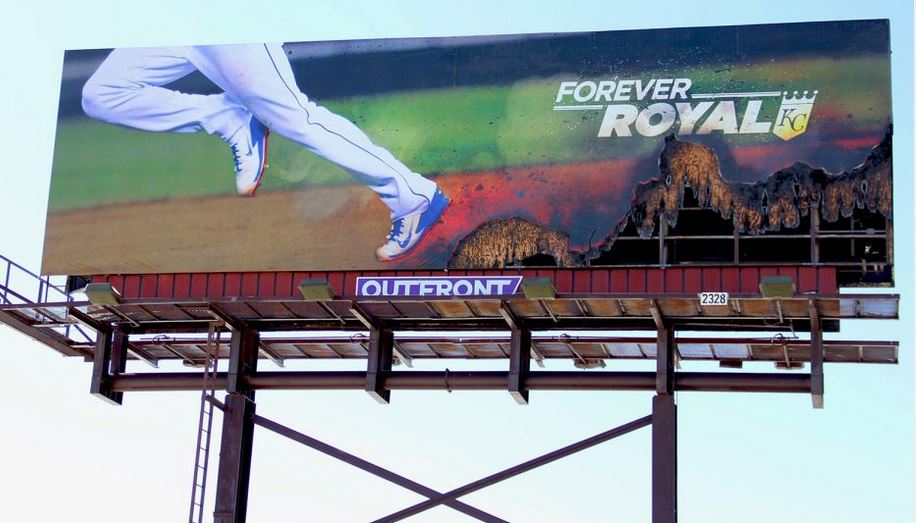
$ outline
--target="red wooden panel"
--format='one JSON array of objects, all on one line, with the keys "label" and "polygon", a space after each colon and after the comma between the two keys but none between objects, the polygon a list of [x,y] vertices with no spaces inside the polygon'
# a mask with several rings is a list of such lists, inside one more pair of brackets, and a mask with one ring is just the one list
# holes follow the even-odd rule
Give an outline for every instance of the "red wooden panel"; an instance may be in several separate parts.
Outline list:
[{"label": "red wooden panel", "polygon": [[708,267],[702,269],[702,292],[716,292],[722,290],[721,275],[721,269],[717,267]]},{"label": "red wooden panel", "polygon": [[242,273],[225,273],[223,293],[222,296],[241,296],[242,277]]},{"label": "red wooden panel", "polygon": [[793,267],[778,267],[778,275],[787,277],[791,278],[796,288],[796,292],[798,289],[798,278],[797,267],[791,266]]},{"label": "red wooden panel", "polygon": [[[526,269],[525,270],[521,270],[519,271],[523,278],[530,278],[537,277],[537,270]],[[451,274],[456,271],[450,271],[449,275],[450,274]]]},{"label": "red wooden panel", "polygon": [[279,297],[294,296],[296,291],[294,290],[292,274],[291,272],[276,272],[275,291],[275,295]]},{"label": "red wooden panel", "polygon": [[301,296],[299,292],[298,288],[302,280],[311,278],[309,272],[293,272],[291,277],[292,281],[292,296]]},{"label": "red wooden panel", "polygon": [[275,283],[276,283],[276,273],[272,272],[262,272],[258,274],[258,286],[257,295],[265,297],[273,297],[277,295]]},{"label": "red wooden panel", "polygon": [[258,273],[241,273],[241,292],[240,296],[258,296]]},{"label": "red wooden panel", "polygon": [[140,296],[140,291],[141,279],[142,279],[140,275],[129,275],[124,277],[124,296],[127,297],[136,298]]},{"label": "red wooden panel", "polygon": [[740,269],[740,292],[745,293],[759,293],[759,288],[758,286],[760,279],[759,269],[752,267],[744,267]]},{"label": "red wooden panel", "polygon": [[[123,277],[116,275],[107,277],[107,281],[116,291],[120,293],[124,296],[124,286]],[[97,282],[101,279],[93,278],[92,281]]]},{"label": "red wooden panel", "polygon": [[[561,270],[555,271],[554,282],[555,287],[558,293],[569,293],[573,292],[572,275],[572,271],[567,269],[568,270]],[[549,271],[543,271],[545,277],[550,277]]]},{"label": "red wooden panel", "polygon": [[684,277],[683,269],[679,268],[668,268],[664,270],[665,274],[665,292],[670,293],[680,293],[684,292],[683,281],[683,275]]},{"label": "red wooden panel", "polygon": [[227,295],[226,285],[228,278],[228,274],[224,273],[207,274],[207,288],[206,295],[209,297],[222,297]]},{"label": "red wooden panel", "polygon": [[587,293],[591,292],[591,279],[588,270],[577,270],[573,272],[573,291],[576,293]]},{"label": "red wooden panel", "polygon": [[174,298],[174,276],[171,274],[162,274],[158,276],[156,296],[166,298]]},{"label": "red wooden panel", "polygon": [[[329,272],[327,275],[327,281],[332,291],[335,296],[341,296],[346,294],[346,289],[344,284],[345,280],[344,273],[340,272]],[[297,286],[299,282],[295,282]]]},{"label": "red wooden panel", "polygon": [[190,275],[190,295],[193,297],[204,297],[208,295],[208,274],[204,273],[195,273]]},{"label": "red wooden panel", "polygon": [[817,276],[818,270],[814,267],[800,267],[798,270],[797,291],[801,293],[813,292],[817,291],[817,284],[818,286]]},{"label": "red wooden panel", "polygon": [[722,269],[722,286],[721,291],[733,293],[737,293],[741,292],[740,288],[739,271],[737,267],[728,267]]},{"label": "red wooden panel", "polygon": [[610,287],[611,293],[627,293],[627,269],[611,269]]},{"label": "red wooden panel", "polygon": [[610,287],[610,271],[603,269],[596,269],[589,272],[591,279],[591,292],[596,293],[607,293]]},{"label": "red wooden panel", "polygon": [[646,273],[644,269],[629,269],[627,272],[627,278],[628,292],[633,293],[646,293]]},{"label": "red wooden panel", "polygon": [[818,270],[818,294],[837,294],[838,292],[836,272],[836,267],[820,267]]},{"label": "red wooden panel", "polygon": [[760,267],[760,277],[761,281],[764,277],[780,275],[779,274],[778,268],[774,267]]},{"label": "red wooden panel", "polygon": [[663,293],[665,287],[664,283],[665,274],[662,269],[653,269],[655,268],[646,270],[647,292],[652,293]]},{"label": "red wooden panel", "polygon": [[684,292],[693,293],[702,292],[702,272],[700,268],[687,268],[684,272]]},{"label": "red wooden panel", "polygon": [[190,287],[191,275],[187,273],[174,274],[174,284],[173,282],[174,296],[177,298],[188,298],[190,295]]},{"label": "red wooden panel", "polygon": [[140,290],[139,297],[144,298],[152,298],[156,297],[158,279],[157,275],[142,275],[140,278]]}]

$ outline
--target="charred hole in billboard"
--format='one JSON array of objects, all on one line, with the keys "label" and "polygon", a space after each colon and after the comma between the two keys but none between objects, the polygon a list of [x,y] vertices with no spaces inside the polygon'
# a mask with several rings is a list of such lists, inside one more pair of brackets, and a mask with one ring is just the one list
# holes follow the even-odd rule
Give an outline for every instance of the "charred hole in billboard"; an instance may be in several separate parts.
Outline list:
[{"label": "charred hole in billboard", "polygon": [[[114,274],[279,271],[402,271],[520,267],[774,263],[829,264],[847,268],[850,283],[891,282],[892,197],[889,32],[887,20],[850,21],[599,32],[81,50],[65,53],[43,264],[45,274]],[[853,264],[876,267],[852,277]]]}]

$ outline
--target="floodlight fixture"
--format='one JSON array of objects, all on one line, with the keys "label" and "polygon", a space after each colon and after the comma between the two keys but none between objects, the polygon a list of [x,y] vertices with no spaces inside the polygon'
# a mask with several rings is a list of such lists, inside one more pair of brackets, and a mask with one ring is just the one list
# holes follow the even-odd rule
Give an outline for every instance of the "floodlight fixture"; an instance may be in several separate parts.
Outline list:
[{"label": "floodlight fixture", "polygon": [[795,294],[795,285],[791,277],[785,276],[767,276],[762,278],[759,284],[759,288],[761,295],[765,298],[792,298]]},{"label": "floodlight fixture", "polygon": [[549,278],[525,278],[521,285],[526,299],[533,300],[541,299],[552,300],[556,298],[556,290],[552,282]]},{"label": "floodlight fixture", "polygon": [[574,361],[574,366],[579,369],[588,370],[588,369],[605,368],[607,363],[602,359],[597,358],[593,359],[590,358],[586,359],[578,359]]},{"label": "floodlight fixture", "polygon": [[334,298],[334,293],[328,282],[322,279],[302,279],[299,285],[299,288],[304,300],[313,301],[330,300]]},{"label": "floodlight fixture", "polygon": [[118,305],[121,301],[121,293],[109,283],[88,283],[81,291],[87,298],[92,305],[101,306],[109,306]]}]

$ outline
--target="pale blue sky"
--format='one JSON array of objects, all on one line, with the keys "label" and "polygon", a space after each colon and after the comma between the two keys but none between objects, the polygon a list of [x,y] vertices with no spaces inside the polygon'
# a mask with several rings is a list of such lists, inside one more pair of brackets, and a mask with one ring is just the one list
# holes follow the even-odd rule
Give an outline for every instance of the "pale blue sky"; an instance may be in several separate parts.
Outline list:
[{"label": "pale blue sky", "polygon": [[[619,3],[607,2],[414,2],[195,2],[168,0],[144,4],[120,1],[16,2],[4,7],[4,30],[0,32],[2,169],[0,253],[36,269],[39,265],[63,50],[69,48],[596,30],[868,18],[891,18],[894,86],[897,291],[902,294],[901,321],[844,323],[842,337],[900,339],[900,366],[826,366],[826,410],[812,411],[808,396],[680,394],[680,522],[913,522],[913,5],[905,0],[751,3],[716,1]],[[117,409],[88,395],[90,365],[64,357],[0,326],[0,363],[6,383],[0,442],[0,521],[181,522],[187,515],[199,395],[195,393],[133,394]],[[519,407],[504,393],[395,392],[391,406],[381,407],[362,392],[259,393],[259,412],[436,488],[447,489],[650,412],[649,393],[533,393],[531,406]],[[512,521],[647,522],[650,508],[649,430],[644,430],[463,499]],[[251,522],[364,521],[420,500],[417,496],[259,429],[256,435],[249,518]],[[466,521],[450,509],[439,509],[410,521]]]}]

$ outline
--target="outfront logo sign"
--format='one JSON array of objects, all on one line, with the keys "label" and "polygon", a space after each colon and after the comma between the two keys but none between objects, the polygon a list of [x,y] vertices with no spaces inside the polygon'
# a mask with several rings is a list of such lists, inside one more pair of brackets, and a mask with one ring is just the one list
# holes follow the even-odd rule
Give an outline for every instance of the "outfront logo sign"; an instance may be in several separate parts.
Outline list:
[{"label": "outfront logo sign", "polygon": [[693,81],[689,78],[651,78],[647,79],[634,79],[567,81],[560,82],[553,107],[554,111],[581,111],[604,110],[604,115],[597,133],[598,137],[628,137],[636,134],[652,138],[673,130],[680,135],[702,135],[716,132],[724,134],[763,134],[771,132],[784,140],[790,140],[806,131],[818,91],[806,91],[696,92],[692,91]]},{"label": "outfront logo sign", "polygon": [[515,294],[522,280],[522,276],[469,276],[447,277],[415,277],[358,277],[356,285],[356,295],[360,297],[455,297],[478,296],[502,296]]}]

